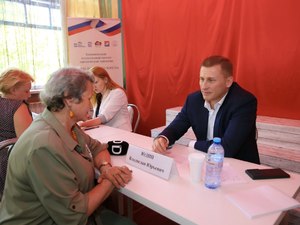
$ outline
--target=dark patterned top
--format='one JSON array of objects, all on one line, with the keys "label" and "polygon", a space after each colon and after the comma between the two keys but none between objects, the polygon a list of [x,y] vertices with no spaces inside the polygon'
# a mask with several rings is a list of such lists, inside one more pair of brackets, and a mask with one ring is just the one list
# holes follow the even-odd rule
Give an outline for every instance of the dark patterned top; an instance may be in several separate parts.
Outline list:
[{"label": "dark patterned top", "polygon": [[[18,100],[8,99],[0,97],[0,141],[1,141],[16,137],[16,134],[14,126],[14,122],[13,118],[15,113],[22,103],[28,104],[22,100]],[[28,107],[29,112],[31,113],[29,109]]]}]

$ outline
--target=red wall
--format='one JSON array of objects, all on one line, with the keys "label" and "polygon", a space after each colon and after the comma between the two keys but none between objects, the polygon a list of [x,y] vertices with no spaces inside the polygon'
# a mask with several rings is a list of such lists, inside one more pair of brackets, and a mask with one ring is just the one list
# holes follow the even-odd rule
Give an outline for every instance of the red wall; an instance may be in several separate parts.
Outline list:
[{"label": "red wall", "polygon": [[151,129],[165,124],[165,109],[182,105],[188,93],[199,89],[199,70],[201,61],[208,56],[214,54],[219,54],[229,57],[233,62],[235,69],[235,80],[258,97],[258,115],[296,119],[300,119],[300,97],[299,93],[300,77],[300,1],[296,0],[217,0],[190,0],[186,1],[178,0],[127,0],[122,2],[122,18],[124,39],[126,79],[129,101],[139,106],[142,116],[138,132],[149,136]]}]

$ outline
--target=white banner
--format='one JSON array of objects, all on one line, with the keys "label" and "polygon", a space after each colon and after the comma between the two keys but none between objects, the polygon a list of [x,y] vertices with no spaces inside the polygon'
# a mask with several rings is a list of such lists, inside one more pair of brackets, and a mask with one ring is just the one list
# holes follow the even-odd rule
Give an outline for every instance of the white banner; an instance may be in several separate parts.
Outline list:
[{"label": "white banner", "polygon": [[108,72],[112,79],[120,85],[123,86],[123,74],[122,65],[123,63],[122,56],[121,24],[120,19],[103,18],[99,19],[91,18],[68,18],[67,22],[68,32],[69,65],[82,68],[82,69],[86,70],[94,66],[99,66],[105,68]]}]

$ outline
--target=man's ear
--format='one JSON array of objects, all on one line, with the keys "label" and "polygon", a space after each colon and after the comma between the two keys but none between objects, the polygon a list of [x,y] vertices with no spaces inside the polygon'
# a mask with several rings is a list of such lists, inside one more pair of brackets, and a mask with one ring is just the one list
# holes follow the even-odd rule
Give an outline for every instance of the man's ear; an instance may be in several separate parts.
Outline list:
[{"label": "man's ear", "polygon": [[226,78],[226,87],[229,88],[230,88],[233,82],[233,76],[230,76]]}]

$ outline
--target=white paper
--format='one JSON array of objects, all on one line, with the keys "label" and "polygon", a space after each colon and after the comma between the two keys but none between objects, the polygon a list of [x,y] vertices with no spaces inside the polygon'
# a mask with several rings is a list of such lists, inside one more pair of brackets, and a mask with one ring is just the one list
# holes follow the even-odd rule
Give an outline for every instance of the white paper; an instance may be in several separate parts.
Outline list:
[{"label": "white paper", "polygon": [[300,203],[294,199],[288,196],[273,187],[266,185],[261,186],[233,193],[227,194],[226,197],[228,199],[244,213],[248,217],[252,219],[253,218],[271,213],[283,211],[288,210],[294,208],[300,207]]}]

